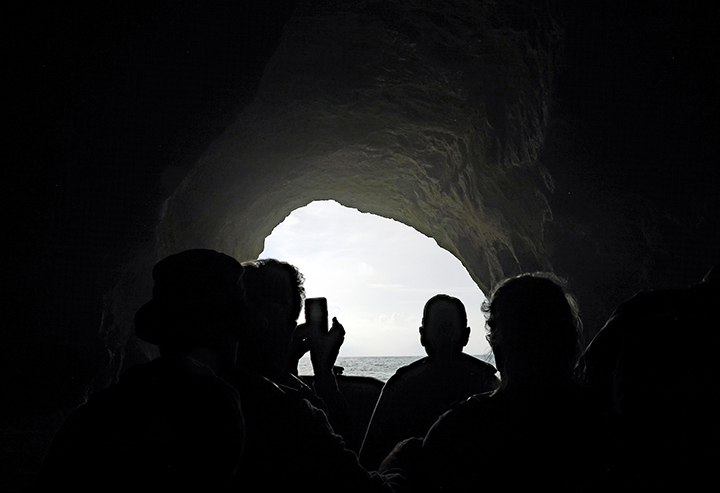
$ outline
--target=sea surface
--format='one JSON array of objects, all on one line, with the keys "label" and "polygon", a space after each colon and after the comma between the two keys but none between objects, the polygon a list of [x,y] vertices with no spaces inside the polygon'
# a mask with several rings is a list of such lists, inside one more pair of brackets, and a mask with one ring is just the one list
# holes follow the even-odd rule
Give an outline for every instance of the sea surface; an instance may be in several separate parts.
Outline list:
[{"label": "sea surface", "polygon": [[[344,357],[340,356],[337,360],[336,365],[344,368],[343,374],[349,376],[365,376],[375,378],[385,382],[393,375],[398,368],[409,364],[423,357],[424,356],[375,356],[353,357]],[[312,366],[309,357],[305,356],[299,361],[298,370],[299,375],[313,375]],[[494,365],[494,360],[492,354],[487,354],[483,355],[473,355]]]}]

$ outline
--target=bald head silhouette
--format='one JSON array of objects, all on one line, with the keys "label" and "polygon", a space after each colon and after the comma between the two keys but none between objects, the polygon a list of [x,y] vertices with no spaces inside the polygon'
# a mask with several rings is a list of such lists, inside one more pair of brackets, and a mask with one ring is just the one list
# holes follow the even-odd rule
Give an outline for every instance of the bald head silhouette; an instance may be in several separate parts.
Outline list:
[{"label": "bald head silhouette", "polygon": [[439,294],[429,299],[425,306],[423,314],[422,324],[420,328],[421,342],[429,357],[443,359],[458,357],[469,340],[470,329],[467,325],[467,317],[465,307],[459,299],[443,294]]}]

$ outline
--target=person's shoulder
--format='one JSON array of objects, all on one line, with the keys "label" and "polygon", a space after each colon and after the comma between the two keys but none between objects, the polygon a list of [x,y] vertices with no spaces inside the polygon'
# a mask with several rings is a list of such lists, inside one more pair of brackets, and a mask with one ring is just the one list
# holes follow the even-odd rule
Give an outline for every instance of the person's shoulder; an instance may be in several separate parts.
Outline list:
[{"label": "person's shoulder", "polygon": [[144,388],[162,387],[171,388],[175,386],[200,385],[227,385],[207,366],[189,357],[167,357],[161,356],[151,361],[130,367],[119,379],[118,384],[122,388],[133,388],[137,389]]},{"label": "person's shoulder", "polygon": [[493,391],[489,391],[470,396],[470,397],[453,402],[449,409],[440,418],[444,418],[447,416],[452,419],[461,419],[465,416],[469,415],[473,415],[491,403],[491,399],[494,392]]},{"label": "person's shoulder", "polygon": [[392,385],[397,383],[402,380],[421,372],[424,368],[428,359],[427,357],[423,357],[407,365],[401,367],[397,369],[395,373],[391,376],[386,385]]},{"label": "person's shoulder", "polygon": [[413,394],[417,389],[418,381],[422,380],[421,376],[426,366],[427,357],[425,357],[397,369],[396,371],[383,386],[380,398],[385,402],[399,395]]},{"label": "person's shoulder", "polygon": [[470,412],[474,412],[478,409],[490,405],[498,399],[499,392],[493,390],[491,391],[483,392],[471,396],[466,399],[456,402],[451,410],[457,409],[460,413]]},{"label": "person's shoulder", "polygon": [[273,381],[258,373],[241,368],[237,368],[230,379],[230,383],[238,392],[243,402],[244,407],[247,405],[254,408],[260,405],[260,408],[281,406],[293,397]]},{"label": "person's shoulder", "polygon": [[476,435],[478,431],[487,426],[487,421],[478,418],[482,413],[488,394],[479,394],[453,404],[446,412],[439,416],[428,432],[424,440],[424,448],[438,450],[453,449]]},{"label": "person's shoulder", "polygon": [[489,375],[493,375],[497,373],[497,369],[491,364],[476,357],[469,355],[465,353],[461,353],[461,359],[462,363],[475,370]]},{"label": "person's shoulder", "polygon": [[447,436],[450,441],[472,440],[488,432],[488,427],[498,419],[508,408],[500,402],[495,392],[489,391],[472,396],[456,402],[443,414],[436,421],[432,428],[434,435],[442,434]]}]

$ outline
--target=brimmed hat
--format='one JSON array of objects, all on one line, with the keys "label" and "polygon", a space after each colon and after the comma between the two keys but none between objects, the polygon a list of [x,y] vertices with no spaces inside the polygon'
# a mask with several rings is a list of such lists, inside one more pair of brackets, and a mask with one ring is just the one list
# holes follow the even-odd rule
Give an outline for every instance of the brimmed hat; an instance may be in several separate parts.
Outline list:
[{"label": "brimmed hat", "polygon": [[211,250],[195,249],[172,255],[158,262],[153,269],[153,298],[140,308],[135,316],[135,331],[138,338],[158,346],[169,345],[195,347],[208,346],[214,341],[223,340],[239,329],[244,307],[244,291],[242,281],[243,268],[239,262],[228,255]]}]

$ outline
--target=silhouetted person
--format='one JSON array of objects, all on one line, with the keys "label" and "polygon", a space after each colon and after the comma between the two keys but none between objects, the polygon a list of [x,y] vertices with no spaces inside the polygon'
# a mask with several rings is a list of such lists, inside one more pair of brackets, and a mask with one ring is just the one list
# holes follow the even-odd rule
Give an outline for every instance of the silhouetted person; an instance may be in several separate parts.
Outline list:
[{"label": "silhouetted person", "polygon": [[[295,384],[288,373],[288,360],[298,312],[297,306],[286,301],[294,298],[295,282],[290,280],[297,277],[295,268],[288,269],[288,264],[276,261],[261,261],[247,264],[246,279],[249,295],[255,299],[250,305],[255,311],[251,330],[244,331],[239,344],[237,365],[234,372],[226,377],[241,395],[247,432],[243,458],[234,479],[233,490],[240,491],[258,487],[265,491],[311,491],[315,493],[393,491],[394,476],[370,472],[361,466],[356,455],[334,429],[325,412],[319,407],[312,404],[313,398]],[[335,320],[334,328],[311,343],[311,357],[314,343],[320,351],[315,354],[319,362],[329,373],[337,355],[345,331]]]},{"label": "silhouetted person", "polygon": [[377,468],[398,442],[411,437],[423,437],[439,416],[450,408],[452,404],[476,394],[494,390],[499,384],[494,366],[464,353],[463,349],[468,342],[470,334],[465,307],[459,299],[441,294],[433,297],[425,305],[420,332],[420,340],[428,356],[397,370],[384,386],[367,430],[360,454],[361,461],[366,467]]},{"label": "silhouetted person", "polygon": [[[298,327],[297,322],[305,299],[304,278],[294,265],[275,259],[262,259],[243,263],[246,270],[244,280],[247,301],[256,311],[255,321],[264,335],[262,340],[243,356],[242,366],[250,367],[287,391],[298,392],[315,406],[326,412],[335,432],[348,440],[352,429],[346,402],[339,390],[335,376],[332,370],[344,337],[344,328],[335,319],[329,332],[324,334],[304,324]],[[311,351],[311,359],[314,372],[312,388],[297,376],[298,359],[307,351]]]},{"label": "silhouetted person", "polygon": [[425,437],[417,459],[409,468],[413,473],[418,488],[434,491],[467,491],[485,489],[489,491],[593,491],[602,489],[602,465],[599,461],[606,451],[601,448],[602,434],[593,404],[573,380],[573,369],[577,356],[579,320],[576,306],[555,276],[543,273],[520,275],[502,282],[492,293],[489,303],[482,307],[487,313],[488,338],[501,374],[501,387],[492,393],[475,395],[441,416]]},{"label": "silhouetted person", "polygon": [[211,250],[191,250],[167,257],[153,268],[154,287],[152,299],[138,310],[135,321],[137,337],[159,346],[161,356],[150,362],[129,368],[116,384],[92,396],[69,416],[57,434],[46,457],[38,486],[40,491],[218,491],[228,486],[241,458],[245,436],[245,430],[238,392],[213,373],[234,366],[238,334],[244,316],[243,307],[242,266],[231,257]]},{"label": "silhouetted person", "polygon": [[297,321],[305,299],[304,279],[301,273],[291,264],[273,259],[262,259],[243,263],[245,270],[244,282],[247,302],[255,312],[253,319],[256,326],[255,330],[263,336],[256,341],[252,351],[244,353],[243,365],[249,366],[278,384],[295,384],[291,377],[289,358],[292,336],[297,326]]},{"label": "silhouetted person", "polygon": [[639,293],[621,304],[615,309],[603,327],[593,339],[583,353],[579,365],[580,376],[587,388],[596,394],[607,412],[613,407],[613,382],[616,367],[622,346],[627,338],[642,320],[650,316],[661,316],[667,314],[676,309],[678,305],[684,305],[688,291],[683,289],[665,289]]},{"label": "silhouetted person", "polygon": [[720,373],[717,366],[720,320],[717,309],[720,304],[717,265],[701,282],[684,289],[651,291],[639,294],[619,306],[584,354],[588,385],[602,397],[615,440],[613,456],[619,458],[614,468],[617,483],[630,491],[655,491],[669,488],[690,491],[702,490],[711,479],[720,457],[716,445],[720,439],[720,391],[717,384]]}]

